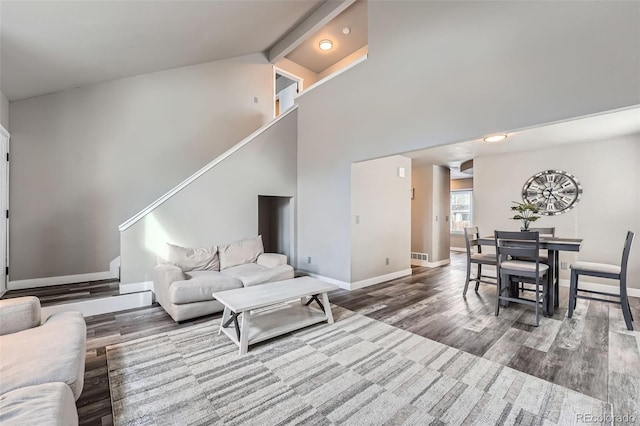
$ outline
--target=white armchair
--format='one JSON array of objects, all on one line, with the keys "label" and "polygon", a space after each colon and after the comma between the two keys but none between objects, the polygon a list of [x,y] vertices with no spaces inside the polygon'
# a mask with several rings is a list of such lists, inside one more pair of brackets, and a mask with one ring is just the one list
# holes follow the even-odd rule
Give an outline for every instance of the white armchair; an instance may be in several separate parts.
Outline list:
[{"label": "white armchair", "polygon": [[0,425],[25,424],[77,424],[77,414],[74,401],[78,399],[82,391],[84,380],[86,345],[86,325],[80,312],[65,312],[54,314],[41,324],[41,308],[39,300],[33,296],[12,299],[0,300]]}]

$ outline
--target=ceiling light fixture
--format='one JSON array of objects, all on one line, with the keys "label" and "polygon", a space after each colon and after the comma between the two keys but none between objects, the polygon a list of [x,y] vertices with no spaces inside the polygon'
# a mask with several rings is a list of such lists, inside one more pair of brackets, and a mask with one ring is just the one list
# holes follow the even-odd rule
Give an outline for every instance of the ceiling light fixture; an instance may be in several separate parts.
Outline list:
[{"label": "ceiling light fixture", "polygon": [[350,34],[351,30],[350,27],[346,26],[344,28],[343,26],[342,32],[345,36],[346,35]]},{"label": "ceiling light fixture", "polygon": [[329,50],[333,47],[333,42],[330,40],[326,39],[319,41],[319,48],[324,51],[328,51]]},{"label": "ceiling light fixture", "polygon": [[482,139],[485,140],[483,141],[490,143],[494,143],[502,141],[506,139],[507,138],[507,134],[497,134],[495,135],[488,136]]}]

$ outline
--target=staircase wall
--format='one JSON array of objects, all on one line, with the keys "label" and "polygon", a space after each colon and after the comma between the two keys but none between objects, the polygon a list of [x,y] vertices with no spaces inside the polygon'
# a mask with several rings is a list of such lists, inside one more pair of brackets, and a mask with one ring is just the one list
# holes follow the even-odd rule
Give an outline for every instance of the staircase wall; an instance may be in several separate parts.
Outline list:
[{"label": "staircase wall", "polygon": [[142,75],[18,101],[10,102],[12,149],[11,179],[10,274],[11,281],[37,278],[87,274],[109,270],[110,261],[119,255],[119,225],[194,172],[273,118],[273,70],[262,54],[241,57]]},{"label": "staircase wall", "polygon": [[121,283],[126,284],[151,281],[153,268],[156,263],[156,257],[163,254],[167,242],[187,247],[205,247],[224,244],[258,234],[258,195],[286,197],[296,197],[297,157],[297,110],[293,110],[230,156],[226,158],[129,227],[121,232]]}]

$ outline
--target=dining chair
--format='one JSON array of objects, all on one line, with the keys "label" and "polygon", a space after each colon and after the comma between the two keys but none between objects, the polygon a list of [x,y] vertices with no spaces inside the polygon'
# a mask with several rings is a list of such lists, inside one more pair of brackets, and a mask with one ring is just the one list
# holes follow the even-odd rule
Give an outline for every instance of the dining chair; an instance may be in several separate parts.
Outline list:
[{"label": "dining chair", "polygon": [[[529,228],[529,232],[538,232],[541,237],[555,237],[555,227],[536,227],[534,228]],[[541,263],[543,263],[549,266],[549,253],[545,250],[541,250],[540,256],[539,258]],[[523,285],[526,283],[522,282],[520,285],[520,291],[529,290]],[[556,271],[556,277],[559,271]],[[530,260],[528,259],[519,259],[522,260]]]},{"label": "dining chair", "polygon": [[[496,266],[496,255],[490,254],[482,253],[482,246],[478,244],[479,234],[479,227],[468,227],[464,229],[467,259],[466,280],[463,295],[464,297],[466,295],[470,281],[475,282],[475,291],[478,292],[480,282],[481,283],[496,285],[497,281],[495,277],[486,275],[482,275],[482,265]],[[471,264],[477,264],[477,273],[475,277],[471,278]],[[476,249],[476,253],[472,253],[472,249]]]},{"label": "dining chair", "polygon": [[[497,260],[497,269],[498,279],[495,315],[498,316],[501,302],[513,302],[535,306],[536,326],[539,326],[540,316],[540,309],[543,309],[548,295],[548,283],[547,274],[549,270],[549,266],[540,262],[539,233],[526,231],[522,232],[500,231],[495,230],[495,240]],[[535,300],[518,297],[517,283],[525,281],[535,285]],[[502,293],[506,290],[510,293],[506,296]],[[516,260],[525,258],[529,260]]]},{"label": "dining chair", "polygon": [[[606,264],[590,262],[578,262],[571,264],[570,296],[568,314],[568,318],[572,317],[578,298],[607,302],[608,303],[619,303],[621,306],[626,326],[628,330],[633,330],[633,317],[631,311],[627,293],[627,269],[629,256],[634,237],[634,232],[628,231],[625,241],[622,256],[621,265]],[[579,287],[579,276],[588,276],[612,279],[619,281],[619,294],[587,290]],[[580,292],[591,293],[618,298],[620,300],[609,300],[591,297],[578,294]]]}]

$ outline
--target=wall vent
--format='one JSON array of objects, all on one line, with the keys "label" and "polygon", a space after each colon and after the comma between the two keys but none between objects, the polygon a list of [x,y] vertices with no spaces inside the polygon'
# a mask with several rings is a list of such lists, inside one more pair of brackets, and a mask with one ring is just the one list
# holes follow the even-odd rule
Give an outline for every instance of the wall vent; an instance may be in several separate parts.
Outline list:
[{"label": "wall vent", "polygon": [[428,260],[428,253],[411,252],[411,263],[412,265],[421,266],[427,266]]}]

